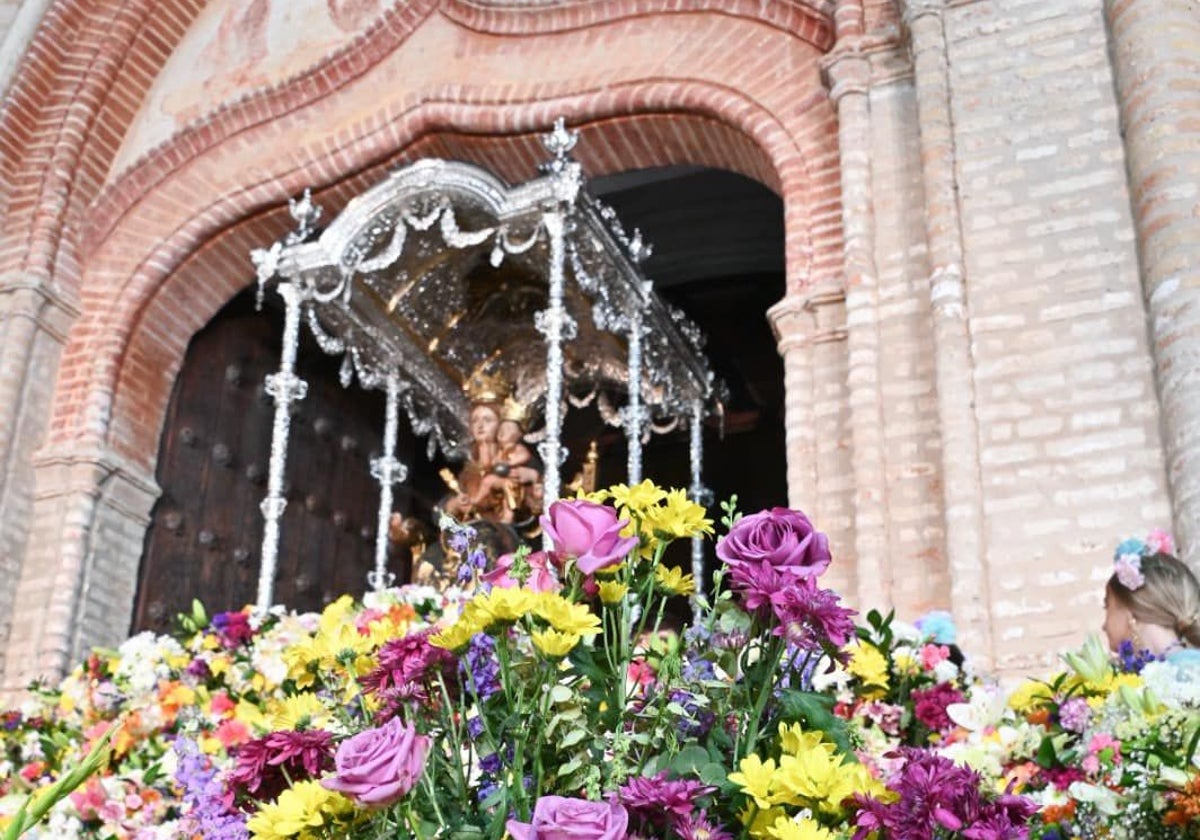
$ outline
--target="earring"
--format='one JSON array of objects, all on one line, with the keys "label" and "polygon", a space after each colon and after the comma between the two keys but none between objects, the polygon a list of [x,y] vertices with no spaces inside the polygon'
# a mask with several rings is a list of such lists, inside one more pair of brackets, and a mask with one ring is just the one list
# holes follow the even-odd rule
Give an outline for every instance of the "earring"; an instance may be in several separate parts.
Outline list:
[{"label": "earring", "polygon": [[1130,618],[1131,634],[1131,641],[1134,651],[1141,651],[1145,649],[1138,631],[1138,624],[1136,619],[1132,617]]}]

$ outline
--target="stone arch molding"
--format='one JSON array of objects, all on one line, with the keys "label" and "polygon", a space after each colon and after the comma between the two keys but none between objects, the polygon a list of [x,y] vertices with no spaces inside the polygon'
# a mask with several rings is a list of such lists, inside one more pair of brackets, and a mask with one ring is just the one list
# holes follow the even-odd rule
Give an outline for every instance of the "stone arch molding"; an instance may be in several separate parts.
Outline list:
[{"label": "stone arch molding", "polygon": [[[35,675],[60,672],[87,646],[120,638],[127,626],[146,516],[157,494],[153,465],[171,386],[189,339],[252,276],[245,253],[282,233],[286,199],[311,185],[332,213],[391,166],[428,154],[482,163],[512,182],[530,177],[539,158],[537,136],[561,114],[583,132],[578,156],[589,175],[670,163],[701,163],[740,171],[777,189],[785,199],[789,290],[837,282],[841,255],[835,118],[820,82],[818,62],[831,33],[826,2],[605,2],[547,7],[462,1],[398,4],[355,41],[360,51],[386,35],[393,41],[376,56],[344,50],[269,90],[254,90],[177,133],[99,188],[78,190],[59,212],[60,236],[73,213],[81,237],[61,243],[73,256],[53,282],[71,289],[80,309],[62,353],[43,446],[35,457],[33,522],[12,607],[3,686],[16,688]],[[125,137],[136,115],[127,109],[122,120],[108,110],[109,132]],[[82,148],[79,156],[98,155],[116,161],[117,149]],[[562,72],[551,80],[540,76],[547,66]],[[52,13],[43,28],[63,24]]]}]

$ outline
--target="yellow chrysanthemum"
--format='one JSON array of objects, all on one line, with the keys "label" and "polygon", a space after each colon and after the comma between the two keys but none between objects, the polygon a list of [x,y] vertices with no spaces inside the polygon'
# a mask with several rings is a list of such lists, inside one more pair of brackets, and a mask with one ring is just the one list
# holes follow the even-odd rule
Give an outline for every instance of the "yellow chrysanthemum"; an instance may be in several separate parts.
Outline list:
[{"label": "yellow chrysanthemum", "polygon": [[769,836],[778,840],[836,840],[836,835],[810,818],[801,818],[795,819],[783,816],[777,818],[768,830]]},{"label": "yellow chrysanthemum", "polygon": [[313,829],[321,829],[328,821],[353,812],[353,805],[341,794],[326,789],[315,781],[302,781],[283,791],[275,802],[261,805],[257,813],[248,820],[247,826],[254,840],[281,840],[313,833]]},{"label": "yellow chrysanthemum", "polygon": [[748,835],[755,840],[766,840],[770,838],[769,831],[773,824],[779,819],[787,816],[783,808],[777,806],[766,809],[755,809],[751,805],[747,805],[738,816],[743,825],[748,825]]},{"label": "yellow chrysanthemum", "polygon": [[681,569],[674,567],[667,567],[661,564],[655,567],[655,579],[658,586],[668,594],[689,596],[695,592],[695,583],[692,575],[683,573]]},{"label": "yellow chrysanthemum", "polygon": [[729,774],[728,779],[739,786],[744,793],[752,798],[759,809],[766,809],[785,801],[786,797],[780,798],[775,788],[777,768],[775,760],[768,758],[765,762],[757,754],[751,754],[740,762],[738,772]]},{"label": "yellow chrysanthemum", "polygon": [[797,755],[803,752],[814,750],[820,750],[830,754],[836,752],[836,746],[830,742],[824,740],[821,731],[805,732],[799,723],[787,724],[781,723],[779,727],[780,743],[783,753],[787,755]]},{"label": "yellow chrysanthemum", "polygon": [[600,632],[600,618],[589,611],[585,605],[573,603],[557,593],[541,593],[533,610],[534,614],[559,632],[580,635],[594,635]]},{"label": "yellow chrysanthemum", "polygon": [[600,581],[598,587],[600,600],[606,604],[614,604],[619,603],[628,591],[628,586],[618,581]]},{"label": "yellow chrysanthemum", "polygon": [[315,694],[304,692],[273,701],[269,703],[265,721],[271,731],[323,728],[332,722],[333,716]]},{"label": "yellow chrysanthemum", "polygon": [[713,531],[713,522],[705,516],[706,512],[705,508],[689,499],[685,490],[677,489],[671,491],[666,495],[664,504],[646,510],[644,516],[646,529],[657,535],[664,535],[668,538],[687,538],[704,535],[711,535]]},{"label": "yellow chrysanthemum", "polygon": [[473,621],[461,618],[454,624],[430,636],[428,641],[431,645],[453,651],[457,651],[466,647],[474,635],[482,630],[482,627]]},{"label": "yellow chrysanthemum", "polygon": [[1022,714],[1026,714],[1053,698],[1053,693],[1049,686],[1039,681],[1027,680],[1019,685],[1009,696],[1008,705],[1014,710]]},{"label": "yellow chrysanthemum", "polygon": [[234,711],[234,719],[256,729],[265,731],[271,728],[269,723],[261,708],[255,703],[243,699],[238,701]]},{"label": "yellow chrysanthemum", "polygon": [[533,644],[541,653],[549,658],[556,659],[565,657],[576,647],[580,640],[580,635],[568,633],[562,633],[552,629],[532,631],[531,636]]},{"label": "yellow chrysanthemum", "polygon": [[638,484],[631,486],[620,484],[615,485],[610,489],[609,494],[614,504],[635,516],[640,516],[649,509],[657,505],[667,497],[668,493],[647,478]]},{"label": "yellow chrysanthemum", "polygon": [[495,587],[487,593],[478,594],[464,607],[462,619],[476,624],[485,630],[496,624],[503,624],[516,622],[531,611],[538,598],[538,594],[529,589],[510,587]]},{"label": "yellow chrysanthemum", "polygon": [[851,658],[846,669],[853,675],[859,678],[864,685],[877,689],[872,694],[878,694],[886,691],[889,685],[889,680],[886,657],[872,644],[861,641],[850,648]]},{"label": "yellow chrysanthemum", "polygon": [[282,656],[288,667],[288,674],[300,688],[306,688],[315,682],[314,670],[327,673],[361,676],[369,672],[373,666],[372,652],[373,644],[370,638],[359,633],[351,623],[329,624],[322,617],[322,626],[316,634],[284,650]]}]

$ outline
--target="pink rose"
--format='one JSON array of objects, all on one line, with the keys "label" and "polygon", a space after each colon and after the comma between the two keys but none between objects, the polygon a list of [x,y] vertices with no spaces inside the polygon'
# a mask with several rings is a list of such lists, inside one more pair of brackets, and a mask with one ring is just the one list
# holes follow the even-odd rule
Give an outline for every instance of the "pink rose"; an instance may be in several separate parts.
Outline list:
[{"label": "pink rose", "polygon": [[321,780],[326,789],[342,792],[364,806],[386,807],[398,801],[415,786],[423,771],[430,744],[429,737],[417,734],[412,725],[402,725],[397,717],[380,727],[364,731],[342,742],[337,749],[335,757],[335,776]]},{"label": "pink rose", "polygon": [[584,500],[556,501],[540,521],[552,542],[557,561],[561,563],[573,557],[580,571],[589,574],[616,564],[638,545],[638,537],[620,537],[620,531],[628,524],[628,520],[619,520],[613,508]]},{"label": "pink rose", "polygon": [[514,840],[625,840],[629,816],[626,809],[617,802],[593,801],[555,796],[544,796],[537,801],[531,823],[523,823],[510,819],[505,826]]},{"label": "pink rose", "polygon": [[[523,586],[537,592],[556,592],[561,588],[554,572],[550,567],[548,555],[544,552],[531,552],[526,558],[530,573]],[[481,576],[481,580],[495,587],[504,588],[517,588],[522,585],[510,575],[514,559],[514,554],[504,554],[496,560],[495,568]]]},{"label": "pink rose", "polygon": [[799,511],[778,507],[739,519],[716,547],[716,554],[728,565],[734,568],[745,565],[768,567],[774,572],[801,578],[819,576],[828,566],[831,560],[827,537],[815,529],[806,515]]}]

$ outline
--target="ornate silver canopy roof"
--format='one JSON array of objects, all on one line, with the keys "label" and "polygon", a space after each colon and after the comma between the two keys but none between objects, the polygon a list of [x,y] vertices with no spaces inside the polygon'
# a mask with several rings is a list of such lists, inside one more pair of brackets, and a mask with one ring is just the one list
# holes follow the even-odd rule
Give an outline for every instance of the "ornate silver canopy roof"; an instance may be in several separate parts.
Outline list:
[{"label": "ornate silver canopy roof", "polygon": [[[326,352],[344,354],[343,385],[356,376],[365,388],[384,388],[389,375],[399,378],[399,399],[418,435],[428,435],[430,455],[439,447],[452,456],[463,451],[469,407],[462,385],[477,371],[503,375],[514,387],[514,396],[538,415],[545,416],[547,393],[560,393],[578,405],[597,398],[611,422],[648,430],[671,428],[678,419],[692,417],[697,400],[706,404],[713,391],[713,376],[702,353],[702,336],[693,323],[659,299],[638,267],[650,251],[637,232],[628,236],[611,210],[582,191],[578,166],[566,156],[574,140],[557,138],[561,125],[546,145],[557,154],[544,176],[511,188],[480,167],[458,162],[424,160],[394,172],[354,200],[314,238],[319,211],[306,198],[292,207],[300,229],[270,249],[253,253],[261,284],[274,277],[285,278],[301,291],[303,318]],[[551,319],[560,324],[563,352],[562,374],[548,370],[546,344]],[[551,306],[549,278],[557,255],[564,278],[562,308]],[[554,255],[547,225],[561,221],[563,254]],[[628,393],[631,380],[639,385],[637,395]],[[642,422],[630,424],[629,410]]]}]

